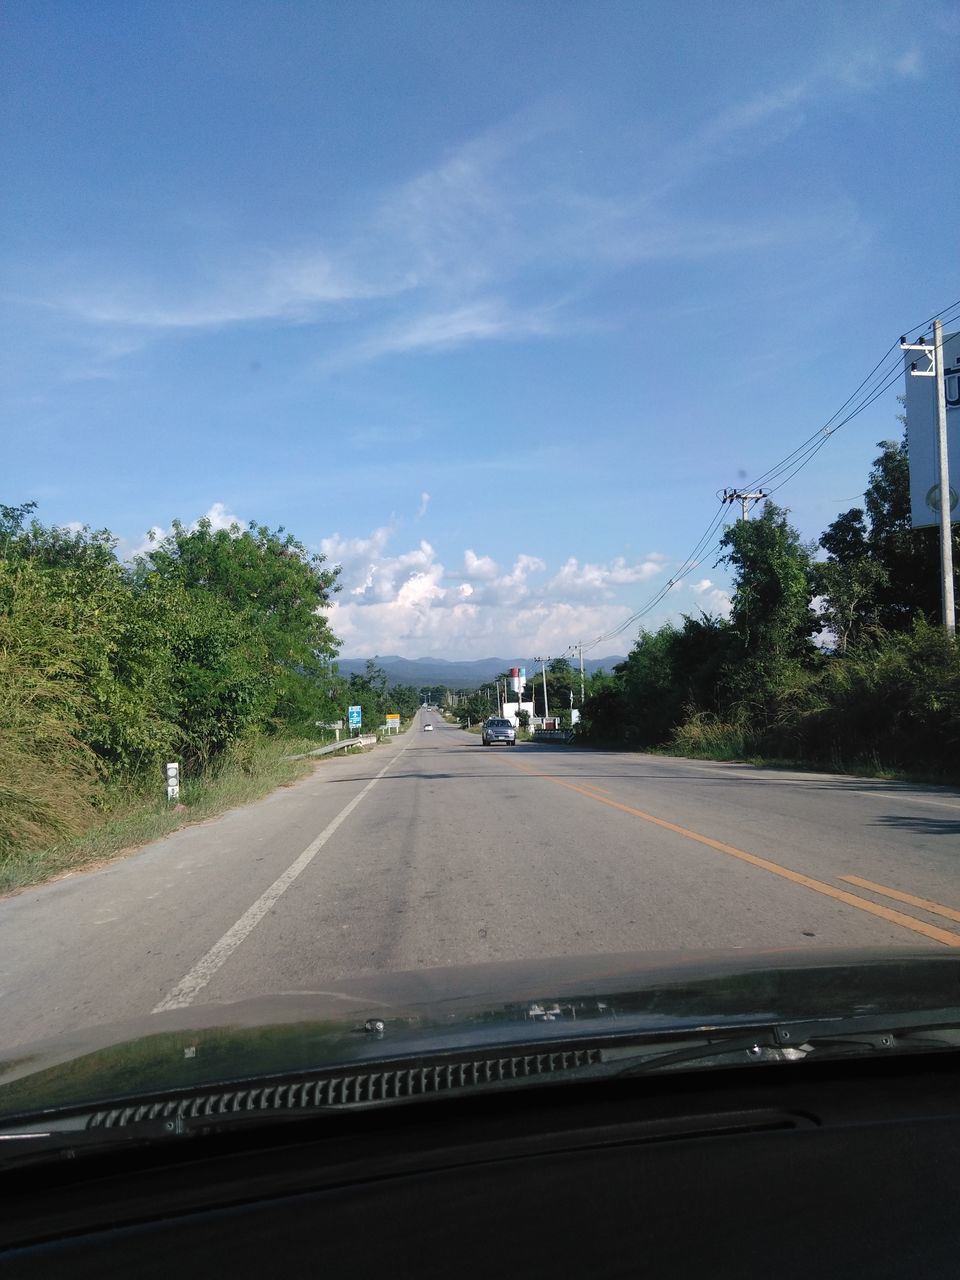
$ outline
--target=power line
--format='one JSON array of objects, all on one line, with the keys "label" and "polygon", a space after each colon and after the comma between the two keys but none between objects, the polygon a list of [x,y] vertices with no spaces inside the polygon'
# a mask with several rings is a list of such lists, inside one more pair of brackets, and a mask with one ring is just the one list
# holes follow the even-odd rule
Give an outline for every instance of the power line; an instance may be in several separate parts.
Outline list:
[{"label": "power line", "polygon": [[[788,455],[751,482],[750,488],[756,488],[777,478],[814,443],[826,439],[848,423],[871,404],[902,375],[903,368],[898,340],[891,345],[851,395],[843,403],[819,430],[803,441]],[[960,317],[960,300],[957,300],[921,324],[912,326],[906,333],[926,329],[935,319],[942,318],[942,323],[947,324]],[[863,401],[840,422],[835,421],[864,389],[868,388]],[[891,366],[879,373],[879,385],[868,386],[896,350],[897,355]],[[819,442],[811,455],[819,451]]]},{"label": "power line", "polygon": [[774,493],[780,490],[802,470],[807,466],[828,441],[834,433],[851,421],[878,399],[890,386],[902,376],[902,368],[898,366],[890,372],[881,385],[876,388],[862,403],[828,433],[823,435],[810,446],[802,458],[798,459],[796,464],[769,492]]},{"label": "power line", "polygon": [[823,426],[803,441],[790,453],[751,482],[751,487],[758,487],[777,478],[813,446],[817,448],[861,412],[898,377],[902,375],[902,358],[897,358],[891,366],[879,374],[880,383],[869,387],[862,401],[839,423],[837,419],[856,397],[872,380],[876,383],[875,376],[890,354],[889,350],[855,391]]},{"label": "power line", "polygon": [[906,336],[916,330],[924,330],[932,324],[934,320],[940,319],[943,324],[951,323],[957,316],[948,317],[946,313],[960,307],[960,298],[950,304],[942,310],[929,317],[926,321],[905,330]]},{"label": "power line", "polygon": [[[898,340],[887,349],[863,380],[823,425],[787,455],[752,481],[749,488],[756,489],[775,480],[780,481],[770,489],[770,494],[779,491],[808,465],[834,434],[862,413],[893,385],[903,372]],[[622,622],[583,646],[585,652],[621,634],[657,606],[663,598],[706,557],[705,547],[722,522],[725,503],[721,502],[720,508],[690,554],[677,571],[653,597]],[[906,334],[925,330],[938,318],[945,325],[960,317],[960,298],[927,319],[904,330]],[[722,547],[722,539],[709,549],[711,555]],[[886,368],[889,357],[896,351],[898,357]],[[571,644],[562,656],[575,651],[578,646]],[[850,412],[841,417],[852,404]]]},{"label": "power line", "polygon": [[[722,522],[725,510],[725,504],[721,503],[720,507],[710,524],[680,567],[647,603],[621,623],[599,636],[589,644],[584,645],[584,651],[589,651],[604,641],[614,638],[654,608],[675,585],[702,563],[706,550],[706,545]],[[710,554],[720,546],[718,542],[711,550]]]}]

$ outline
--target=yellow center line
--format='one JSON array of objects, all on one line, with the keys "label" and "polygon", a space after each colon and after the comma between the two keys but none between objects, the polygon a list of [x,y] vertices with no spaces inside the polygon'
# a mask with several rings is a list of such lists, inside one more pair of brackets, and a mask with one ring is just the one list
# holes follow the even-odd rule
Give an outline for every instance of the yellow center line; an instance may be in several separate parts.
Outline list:
[{"label": "yellow center line", "polygon": [[515,761],[509,761],[516,769],[573,791],[606,805],[769,872],[782,878],[862,911],[951,947],[960,947],[960,936],[890,908],[875,903],[766,859],[606,797],[602,796],[579,785],[525,766]]},{"label": "yellow center line", "polygon": [[960,923],[960,911],[956,910],[935,902],[888,887],[880,885],[863,878],[855,876],[840,876],[839,879],[918,908]]}]

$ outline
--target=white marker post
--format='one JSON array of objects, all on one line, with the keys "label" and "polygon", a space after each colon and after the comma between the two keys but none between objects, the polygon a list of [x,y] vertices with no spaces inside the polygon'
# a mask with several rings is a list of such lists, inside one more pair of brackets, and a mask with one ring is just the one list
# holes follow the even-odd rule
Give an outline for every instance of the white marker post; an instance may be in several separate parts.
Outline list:
[{"label": "white marker post", "polygon": [[179,799],[180,789],[179,766],[178,762],[168,762],[166,765],[166,789],[168,801],[175,801]]}]

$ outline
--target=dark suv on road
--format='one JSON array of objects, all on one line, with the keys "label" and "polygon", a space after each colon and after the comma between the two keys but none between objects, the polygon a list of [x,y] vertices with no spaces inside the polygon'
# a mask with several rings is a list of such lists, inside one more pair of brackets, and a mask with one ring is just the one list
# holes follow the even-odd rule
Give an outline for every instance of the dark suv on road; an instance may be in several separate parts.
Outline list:
[{"label": "dark suv on road", "polygon": [[491,745],[499,742],[512,746],[516,745],[516,734],[512,723],[506,718],[491,717],[484,723],[482,731],[482,742],[484,746]]}]

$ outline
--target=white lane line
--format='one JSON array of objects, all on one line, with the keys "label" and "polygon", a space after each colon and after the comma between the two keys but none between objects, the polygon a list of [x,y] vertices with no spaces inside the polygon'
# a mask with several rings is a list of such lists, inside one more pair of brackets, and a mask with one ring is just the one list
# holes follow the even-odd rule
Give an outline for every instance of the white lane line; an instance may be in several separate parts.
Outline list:
[{"label": "white lane line", "polygon": [[181,980],[153,1009],[153,1014],[188,1006],[211,980],[229,957],[236,950],[294,881],[305,869],[343,823],[408,747],[408,742],[397,753],[332,820],[328,825]]}]

